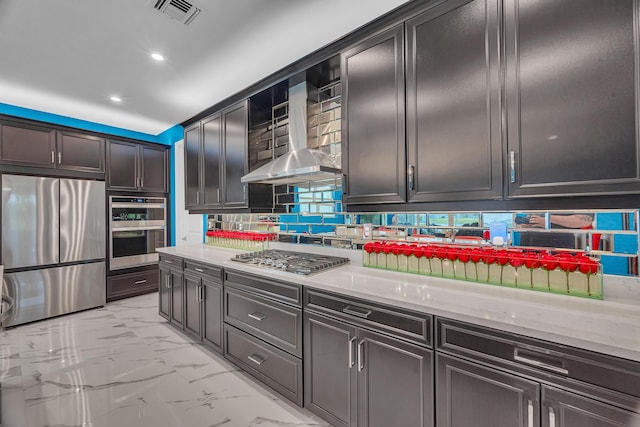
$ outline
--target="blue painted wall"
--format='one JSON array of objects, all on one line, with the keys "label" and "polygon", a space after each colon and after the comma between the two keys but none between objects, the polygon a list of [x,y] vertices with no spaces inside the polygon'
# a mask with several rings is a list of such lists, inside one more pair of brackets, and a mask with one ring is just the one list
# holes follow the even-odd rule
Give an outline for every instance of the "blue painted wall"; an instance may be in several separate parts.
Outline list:
[{"label": "blue painted wall", "polygon": [[56,125],[66,126],[89,131],[103,133],[115,136],[135,139],[148,142],[157,143],[170,146],[170,195],[169,206],[171,225],[170,245],[175,245],[176,236],[175,223],[176,210],[175,191],[175,143],[183,139],[183,134],[184,130],[182,126],[176,125],[156,135],[139,132],[103,124],[21,107],[0,103],[0,114],[44,122]]}]

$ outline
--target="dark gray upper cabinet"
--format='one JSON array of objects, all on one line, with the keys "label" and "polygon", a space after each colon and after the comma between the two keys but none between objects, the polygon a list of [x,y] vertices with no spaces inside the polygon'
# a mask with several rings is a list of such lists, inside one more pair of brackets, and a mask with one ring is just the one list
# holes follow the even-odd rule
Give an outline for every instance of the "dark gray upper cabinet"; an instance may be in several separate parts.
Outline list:
[{"label": "dark gray upper cabinet", "polygon": [[407,22],[407,138],[408,190],[410,202],[464,200],[502,198],[502,162],[499,65],[499,13],[497,0],[453,0],[434,8]]},{"label": "dark gray upper cabinet", "polygon": [[247,192],[247,185],[241,183],[241,177],[248,172],[248,129],[247,102],[242,103],[225,111],[222,114],[224,149],[224,181],[223,194],[225,208],[244,207],[248,207]]},{"label": "dark gray upper cabinet", "polygon": [[241,183],[241,177],[248,173],[248,108],[245,100],[216,113],[185,129],[185,175],[186,195],[185,206],[192,211],[206,211],[228,209],[240,209],[271,210],[273,198],[270,185],[251,184],[247,185]]},{"label": "dark gray upper cabinet", "polygon": [[436,360],[436,386],[438,391],[436,395],[436,427],[530,427],[539,426],[540,420],[539,398],[540,392],[539,383],[463,360],[437,353]]},{"label": "dark gray upper cabinet", "polygon": [[188,209],[198,207],[200,203],[200,156],[200,143],[201,127],[199,122],[185,129],[184,140],[185,198],[185,207]]},{"label": "dark gray upper cabinet", "polygon": [[113,190],[155,192],[167,192],[168,156],[166,148],[145,145],[122,141],[109,140],[107,149],[108,155],[107,181],[108,189]]},{"label": "dark gray upper cabinet", "polygon": [[347,204],[405,202],[406,198],[405,119],[404,36],[404,25],[401,24],[365,40],[341,55],[341,66],[343,90],[342,99],[343,116],[342,121],[343,156],[343,170],[346,176],[344,199]]},{"label": "dark gray upper cabinet", "polygon": [[556,0],[524,1],[510,0],[504,2],[506,74],[506,95],[508,130],[508,151],[505,156],[509,170],[509,197],[549,195],[600,194],[640,192],[639,127],[638,94],[640,90],[637,65],[640,60],[640,40],[638,36],[640,18],[639,3],[633,0]]},{"label": "dark gray upper cabinet", "polygon": [[57,168],[62,169],[89,172],[104,173],[105,169],[105,140],[99,137],[64,131],[57,131]]},{"label": "dark gray upper cabinet", "polygon": [[105,167],[105,147],[103,138],[70,131],[57,131],[53,129],[21,122],[1,122],[0,127],[0,162],[6,164],[92,173],[103,174]]}]

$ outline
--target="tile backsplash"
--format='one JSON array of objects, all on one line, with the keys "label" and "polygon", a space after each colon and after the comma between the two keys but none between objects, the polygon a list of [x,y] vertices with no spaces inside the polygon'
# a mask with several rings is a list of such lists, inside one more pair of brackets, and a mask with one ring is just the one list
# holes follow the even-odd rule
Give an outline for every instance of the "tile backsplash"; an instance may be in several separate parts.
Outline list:
[{"label": "tile backsplash", "polygon": [[[604,273],[625,276],[638,276],[638,243],[639,239],[638,210],[515,211],[453,212],[384,212],[366,213],[340,212],[339,191],[328,187],[323,193],[305,194],[304,190],[292,195],[292,212],[284,214],[209,214],[209,229],[243,230],[276,232],[282,242],[320,245],[339,248],[359,249],[369,240],[388,240],[410,242],[441,242],[477,245],[489,245],[500,234],[508,246],[544,248],[560,251],[584,252],[601,259]],[[306,200],[320,201],[316,205]]]}]

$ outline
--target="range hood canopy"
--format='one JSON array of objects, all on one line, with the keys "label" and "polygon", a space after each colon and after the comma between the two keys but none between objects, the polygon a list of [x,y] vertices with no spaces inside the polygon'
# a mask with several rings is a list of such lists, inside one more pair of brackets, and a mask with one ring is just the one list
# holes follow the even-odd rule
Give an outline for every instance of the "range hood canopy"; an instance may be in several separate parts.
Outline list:
[{"label": "range hood canopy", "polygon": [[241,183],[264,183],[281,185],[301,183],[320,180],[335,179],[342,170],[337,157],[315,149],[307,148],[307,83],[303,82],[289,88],[289,151],[281,156],[249,173],[241,178]]}]

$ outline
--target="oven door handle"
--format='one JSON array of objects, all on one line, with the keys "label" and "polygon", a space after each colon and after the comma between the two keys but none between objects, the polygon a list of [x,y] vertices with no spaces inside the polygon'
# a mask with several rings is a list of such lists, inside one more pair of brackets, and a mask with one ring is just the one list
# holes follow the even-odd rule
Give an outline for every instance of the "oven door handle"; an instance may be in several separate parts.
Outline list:
[{"label": "oven door handle", "polygon": [[145,208],[157,208],[164,209],[166,204],[162,203],[112,203],[111,206],[113,208],[130,208],[130,207],[142,209]]},{"label": "oven door handle", "polygon": [[122,231],[132,231],[153,230],[162,230],[167,229],[165,225],[159,226],[161,225],[156,225],[158,226],[147,226],[125,227],[112,227],[111,230],[115,232]]}]

